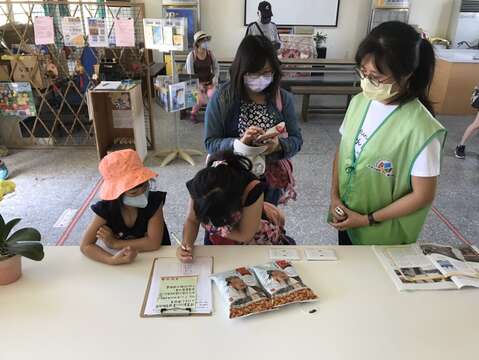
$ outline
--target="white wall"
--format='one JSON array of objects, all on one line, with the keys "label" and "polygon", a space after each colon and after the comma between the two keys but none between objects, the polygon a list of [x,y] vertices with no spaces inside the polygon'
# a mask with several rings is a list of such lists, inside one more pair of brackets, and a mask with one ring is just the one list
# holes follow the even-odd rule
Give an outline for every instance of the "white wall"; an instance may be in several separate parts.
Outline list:
[{"label": "white wall", "polygon": [[446,37],[453,7],[454,0],[412,0],[411,3],[410,16],[409,23],[415,25],[419,26],[433,37]]},{"label": "white wall", "polygon": [[[244,36],[246,29],[243,25],[244,19],[244,0],[201,0],[201,21],[203,29],[208,32],[213,36],[212,45],[219,57],[229,56],[230,57],[234,55],[239,44]],[[340,6],[339,19],[337,28],[325,28],[322,30],[328,34],[328,57],[333,58],[338,58],[351,57],[360,41],[366,35],[369,16],[370,0],[340,0]],[[272,0],[273,9],[274,11],[274,0]]]},{"label": "white wall", "polygon": [[[233,57],[240,42],[245,34],[246,28],[243,24],[244,18],[244,0],[201,0],[201,22],[202,30],[206,31],[212,35],[212,46],[218,57]],[[320,29],[328,34],[328,58],[352,58],[361,40],[367,33],[370,11],[371,0],[340,0],[338,27]],[[418,25],[433,36],[445,36],[447,32],[452,9],[453,0],[411,0],[410,24]],[[161,0],[144,0],[146,17],[161,17]],[[271,0],[272,4],[274,9],[274,0]]]}]

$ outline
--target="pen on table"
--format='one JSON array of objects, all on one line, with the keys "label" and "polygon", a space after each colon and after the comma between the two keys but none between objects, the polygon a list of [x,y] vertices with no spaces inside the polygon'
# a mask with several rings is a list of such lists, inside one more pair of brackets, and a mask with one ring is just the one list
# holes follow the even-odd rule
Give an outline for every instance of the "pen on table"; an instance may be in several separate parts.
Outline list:
[{"label": "pen on table", "polygon": [[188,251],[187,248],[186,248],[175,234],[176,233],[171,232],[171,234],[173,238],[183,250]]}]

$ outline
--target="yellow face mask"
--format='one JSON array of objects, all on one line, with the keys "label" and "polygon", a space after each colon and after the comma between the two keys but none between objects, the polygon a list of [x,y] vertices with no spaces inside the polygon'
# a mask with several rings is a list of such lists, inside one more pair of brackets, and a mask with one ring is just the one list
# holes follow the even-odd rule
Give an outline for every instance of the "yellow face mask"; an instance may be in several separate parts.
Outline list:
[{"label": "yellow face mask", "polygon": [[369,99],[381,102],[391,98],[397,95],[399,91],[393,91],[393,84],[379,84],[379,86],[374,86],[368,78],[361,79],[361,87],[365,96]]}]

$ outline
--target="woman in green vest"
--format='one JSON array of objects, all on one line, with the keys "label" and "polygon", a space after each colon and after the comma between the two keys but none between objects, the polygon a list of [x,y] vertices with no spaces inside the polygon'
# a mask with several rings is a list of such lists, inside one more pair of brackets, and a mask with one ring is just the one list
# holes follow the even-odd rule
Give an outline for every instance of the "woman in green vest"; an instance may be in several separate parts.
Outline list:
[{"label": "woman in green vest", "polygon": [[386,22],[373,29],[360,45],[356,55],[357,68],[363,91],[352,100],[340,129],[341,139],[334,161],[331,195],[330,222],[339,232],[339,245],[385,245],[414,243],[418,238],[435,195],[440,168],[442,148],[447,131],[434,117],[428,94],[435,67],[435,55],[432,45],[411,26],[400,22]]}]

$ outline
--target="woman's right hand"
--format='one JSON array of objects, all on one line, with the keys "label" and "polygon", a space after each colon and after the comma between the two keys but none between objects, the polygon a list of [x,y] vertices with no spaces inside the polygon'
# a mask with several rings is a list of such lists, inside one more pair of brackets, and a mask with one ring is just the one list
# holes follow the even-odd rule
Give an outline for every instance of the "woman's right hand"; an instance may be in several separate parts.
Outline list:
[{"label": "woman's right hand", "polygon": [[252,145],[252,144],[259,136],[264,135],[264,130],[256,126],[252,126],[247,129],[246,130],[240,140],[243,144],[248,145]]},{"label": "woman's right hand", "polygon": [[341,217],[336,213],[335,209],[338,207],[342,209],[347,209],[347,208],[342,202],[339,197],[333,197],[331,200],[330,209],[329,209],[331,217],[331,222],[333,223],[337,223],[345,220],[346,216]]},{"label": "woman's right hand", "polygon": [[185,246],[179,246],[177,249],[176,253],[177,257],[181,262],[185,263],[189,263],[193,262],[193,247]]}]

